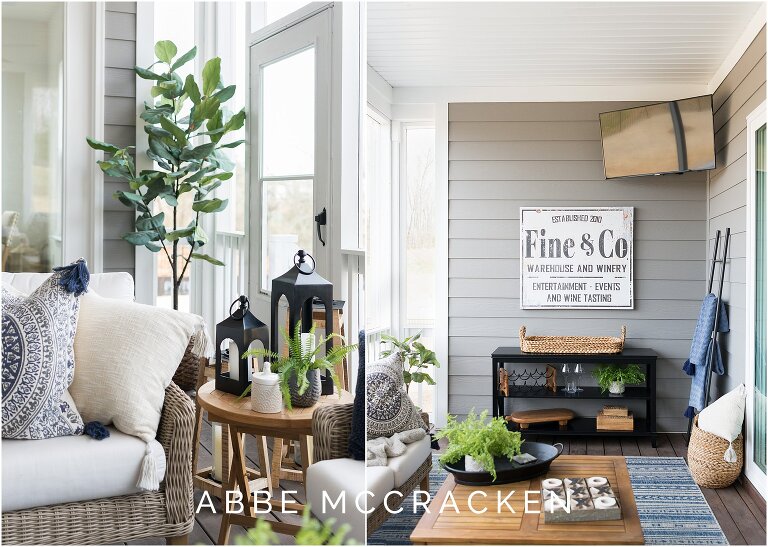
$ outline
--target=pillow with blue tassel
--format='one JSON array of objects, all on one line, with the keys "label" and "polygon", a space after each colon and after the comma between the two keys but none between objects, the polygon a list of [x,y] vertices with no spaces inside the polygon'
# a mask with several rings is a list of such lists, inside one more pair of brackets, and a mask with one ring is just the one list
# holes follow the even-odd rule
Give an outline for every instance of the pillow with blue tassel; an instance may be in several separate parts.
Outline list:
[{"label": "pillow with blue tassel", "polygon": [[69,265],[54,269],[54,273],[28,297],[4,286],[2,292],[2,436],[11,439],[39,439],[82,434],[85,426],[67,389],[74,379],[75,364],[73,348],[80,304],[79,296],[87,290],[89,275],[85,260],[81,259]]}]

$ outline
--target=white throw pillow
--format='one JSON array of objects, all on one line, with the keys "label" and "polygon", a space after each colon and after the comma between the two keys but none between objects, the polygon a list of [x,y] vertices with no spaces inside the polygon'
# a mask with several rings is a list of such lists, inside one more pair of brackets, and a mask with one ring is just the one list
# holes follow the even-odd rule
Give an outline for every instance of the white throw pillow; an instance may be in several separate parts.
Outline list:
[{"label": "white throw pillow", "polygon": [[[166,388],[170,383],[192,336],[205,330],[202,318],[192,314],[130,302],[104,298],[90,292],[81,298],[81,306],[74,347],[77,364],[70,392],[85,422],[98,421],[105,425],[111,424],[124,433],[138,437],[147,443],[146,466],[154,465],[150,453],[150,442],[155,438],[162,410]],[[138,486],[151,490],[160,488],[152,468],[142,468]]]},{"label": "white throw pillow", "polygon": [[[698,414],[698,427],[702,430],[725,439],[730,443],[737,438],[741,431],[744,418],[746,396],[747,392],[745,385],[741,384],[709,405]],[[736,461],[736,454],[730,444],[724,455],[724,460],[732,463]]]}]

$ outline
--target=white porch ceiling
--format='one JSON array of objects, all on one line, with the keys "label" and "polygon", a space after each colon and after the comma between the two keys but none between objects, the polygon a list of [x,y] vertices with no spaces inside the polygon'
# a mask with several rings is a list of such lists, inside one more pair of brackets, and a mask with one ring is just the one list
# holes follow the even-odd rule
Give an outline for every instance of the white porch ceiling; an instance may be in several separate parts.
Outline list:
[{"label": "white porch ceiling", "polygon": [[368,2],[367,50],[368,64],[393,87],[613,86],[709,84],[763,4],[759,2]]}]

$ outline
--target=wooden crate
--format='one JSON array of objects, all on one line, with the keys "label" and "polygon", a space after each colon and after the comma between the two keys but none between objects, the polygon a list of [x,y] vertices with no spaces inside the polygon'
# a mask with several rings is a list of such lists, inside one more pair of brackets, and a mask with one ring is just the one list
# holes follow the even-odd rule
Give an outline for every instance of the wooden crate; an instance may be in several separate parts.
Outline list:
[{"label": "wooden crate", "polygon": [[628,407],[609,405],[605,405],[602,410],[604,416],[616,416],[625,417],[629,415]]},{"label": "wooden crate", "polygon": [[602,409],[598,414],[596,420],[597,421],[596,428],[599,431],[633,431],[634,425],[633,416],[631,412],[628,412],[627,416],[622,416],[606,415]]}]

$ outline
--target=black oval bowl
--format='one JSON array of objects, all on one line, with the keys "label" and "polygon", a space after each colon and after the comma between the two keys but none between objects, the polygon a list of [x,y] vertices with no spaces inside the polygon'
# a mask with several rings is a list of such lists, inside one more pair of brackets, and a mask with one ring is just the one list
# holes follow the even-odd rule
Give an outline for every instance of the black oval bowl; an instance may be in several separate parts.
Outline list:
[{"label": "black oval bowl", "polygon": [[505,457],[496,457],[494,461],[497,477],[495,481],[489,472],[469,472],[464,469],[464,457],[453,464],[444,464],[445,469],[454,475],[455,481],[459,484],[471,486],[481,486],[510,483],[525,480],[545,474],[548,470],[553,460],[557,458],[563,451],[563,445],[557,442],[555,446],[543,443],[525,441],[520,449],[524,453],[528,453],[537,458],[534,462],[520,464],[509,460]]}]

